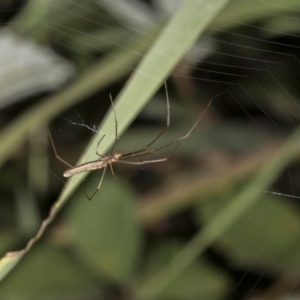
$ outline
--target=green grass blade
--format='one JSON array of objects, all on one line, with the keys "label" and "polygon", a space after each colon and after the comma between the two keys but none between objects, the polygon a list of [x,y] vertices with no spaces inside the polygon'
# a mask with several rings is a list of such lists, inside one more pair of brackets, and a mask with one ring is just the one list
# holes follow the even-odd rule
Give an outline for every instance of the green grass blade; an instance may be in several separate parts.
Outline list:
[{"label": "green grass blade", "polygon": [[290,136],[284,146],[274,158],[263,167],[260,171],[238,195],[232,200],[228,206],[224,209],[201,230],[196,235],[170,262],[161,272],[154,277],[152,281],[147,282],[141,290],[138,299],[143,299],[154,298],[158,295],[172,282],[189,266],[211,245],[219,239],[230,227],[234,225],[237,220],[242,217],[245,212],[260,199],[261,194],[261,190],[267,190],[270,185],[277,179],[282,171],[288,164],[299,156],[299,141],[300,127]]},{"label": "green grass blade", "polygon": [[[136,64],[154,38],[157,32],[157,30],[138,38],[135,43],[130,42],[119,49],[113,52],[89,69],[77,80],[69,86],[60,92],[46,99],[40,104],[26,111],[0,132],[0,165],[2,165],[26,139],[26,134],[38,131],[42,127],[47,125],[49,122],[63,111],[76,104],[97,91],[102,89],[127,74]],[[130,50],[134,47],[135,51]]]},{"label": "green grass blade", "polygon": [[[120,50],[111,53],[109,58],[106,58],[93,66],[79,79],[64,90],[57,94],[46,99],[41,103],[27,111],[21,115],[4,129],[0,134],[0,165],[2,165],[26,139],[28,134],[36,132],[46,125],[56,116],[71,106],[82,100],[89,95],[113,82],[127,73],[136,64],[143,52],[147,49],[149,44],[157,34],[157,29],[150,34],[138,39],[136,44],[126,45]],[[47,219],[46,219],[35,237],[29,241],[26,248],[20,251],[13,252],[9,253],[0,260],[0,281],[10,272],[32,245],[43,233],[48,224],[54,219],[57,209],[55,204]],[[135,52],[131,51],[132,47],[135,47]]]},{"label": "green grass blade", "polygon": [[[139,113],[156,91],[171,71],[178,63],[189,49],[193,46],[200,34],[228,0],[216,0],[208,2],[203,0],[193,1],[185,1],[182,6],[166,25],[159,36],[143,59],[126,86],[117,98],[115,107],[117,115],[120,135],[127,127],[130,123]],[[101,143],[99,150],[100,153],[105,153],[113,143],[114,129],[114,116],[111,110],[104,121],[99,128],[99,132],[104,132],[108,135]],[[87,147],[84,153],[78,163],[81,163],[97,159],[95,151],[100,136],[96,136]],[[68,182],[61,198],[64,199],[66,194],[69,194],[79,183],[81,179],[75,176]]]},{"label": "green grass blade", "polygon": [[[182,5],[166,25],[159,36],[143,59],[130,80],[128,84],[118,97],[116,105],[116,109],[118,116],[119,132],[122,133],[156,91],[161,84],[171,71],[193,45],[201,33],[227,2],[227,0],[213,0],[209,1],[203,0],[187,0]],[[19,252],[15,252],[14,257],[18,260],[23,256],[40,237],[48,225],[54,218],[60,207],[65,203],[81,181],[80,176],[73,176],[67,183],[61,195],[53,207],[48,218],[44,222],[38,233],[34,238],[30,240],[25,250]],[[111,110],[99,129],[100,132],[105,132],[107,136],[100,145],[99,152],[105,153],[112,144],[114,131],[114,117]],[[99,137],[97,135],[87,147],[78,163],[96,159],[95,150]],[[0,137],[0,142],[3,137],[3,133]],[[12,140],[9,136],[5,136],[11,141]],[[1,273],[1,260],[0,262],[0,275]]]},{"label": "green grass blade", "polygon": [[258,22],[261,20],[267,20],[266,16],[270,15],[285,16],[292,12],[293,10],[298,11],[300,7],[300,4],[298,0],[286,0],[282,6],[282,0],[269,1],[265,1],[255,0],[251,1],[239,0],[232,0],[228,6],[222,12],[219,17],[215,19],[213,23],[211,24],[213,28],[217,28],[221,30],[230,30],[230,29],[251,23]]}]

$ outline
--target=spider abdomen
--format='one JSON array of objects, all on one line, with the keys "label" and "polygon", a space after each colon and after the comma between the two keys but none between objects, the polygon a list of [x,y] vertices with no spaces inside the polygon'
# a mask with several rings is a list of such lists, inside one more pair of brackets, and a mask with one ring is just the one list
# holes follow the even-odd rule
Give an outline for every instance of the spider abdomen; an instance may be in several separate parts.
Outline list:
[{"label": "spider abdomen", "polygon": [[82,164],[71,169],[66,170],[63,174],[64,177],[70,177],[76,174],[84,172],[89,171],[100,169],[106,166],[109,162],[107,157],[102,160],[98,160]]}]

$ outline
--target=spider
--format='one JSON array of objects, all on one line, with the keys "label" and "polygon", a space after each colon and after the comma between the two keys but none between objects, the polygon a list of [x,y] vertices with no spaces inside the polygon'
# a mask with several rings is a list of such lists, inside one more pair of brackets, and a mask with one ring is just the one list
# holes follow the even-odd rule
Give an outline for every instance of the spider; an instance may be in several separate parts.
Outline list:
[{"label": "spider", "polygon": [[[170,123],[170,108],[168,92],[166,82],[165,83],[165,89],[167,108],[167,120],[166,125],[154,139],[148,144],[145,147],[138,150],[126,153],[119,151],[113,153],[118,137],[118,125],[116,113],[111,95],[110,96],[111,105],[113,110],[115,123],[115,132],[114,143],[107,156],[98,153],[98,149],[101,142],[104,139],[105,135],[102,136],[97,145],[96,153],[100,158],[96,160],[79,165],[74,167],[58,156],[50,131],[49,134],[51,142],[56,158],[58,159],[70,168],[63,173],[63,177],[70,177],[83,172],[103,169],[103,172],[97,188],[91,196],[88,196],[84,190],[84,192],[89,201],[91,200],[100,189],[108,165],[110,167],[112,175],[116,178],[112,165],[115,163],[119,163],[135,165],[140,165],[167,161],[177,149],[179,146],[181,141],[189,137],[189,136],[197,125],[206,112],[212,101],[212,97],[208,104],[195,123],[185,135],[175,140],[161,146],[148,150],[152,144],[154,144],[163,134],[169,127]],[[168,147],[175,144],[175,147],[171,153],[166,157],[158,159],[139,161],[126,161],[129,159],[145,156]]]}]

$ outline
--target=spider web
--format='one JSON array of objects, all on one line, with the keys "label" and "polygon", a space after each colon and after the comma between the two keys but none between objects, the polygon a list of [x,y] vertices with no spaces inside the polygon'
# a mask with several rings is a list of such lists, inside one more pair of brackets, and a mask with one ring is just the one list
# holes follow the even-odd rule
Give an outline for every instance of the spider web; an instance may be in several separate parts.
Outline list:
[{"label": "spider web", "polygon": [[[162,299],[205,299],[229,299],[298,299],[300,278],[298,249],[300,229],[298,204],[300,198],[299,181],[299,163],[286,155],[287,167],[282,168],[280,175],[266,190],[255,186],[249,186],[249,182],[261,169],[285,145],[286,141],[298,128],[300,108],[299,98],[300,86],[299,30],[300,6],[292,1],[280,4],[269,1],[257,0],[250,5],[243,1],[231,1],[225,9],[229,12],[220,15],[207,29],[205,33],[177,67],[167,81],[169,87],[171,110],[171,129],[154,145],[162,145],[185,134],[206,106],[209,98],[213,98],[213,103],[191,136],[183,142],[171,162],[157,166],[131,168],[125,166],[116,170],[116,175],[128,188],[137,190],[141,201],[171,199],[181,201],[182,207],[151,225],[145,225],[145,235],[150,241],[146,253],[141,254],[147,263],[139,265],[141,269],[153,276],[187,243],[211,220],[228,205],[240,191],[259,191],[260,199],[227,230],[195,261],[195,265],[183,272],[177,281],[171,282]],[[99,1],[92,2],[104,10],[95,13],[99,18],[104,16],[113,23],[89,20],[94,25],[88,36],[80,35],[85,29],[68,25],[57,19],[43,18],[44,25],[58,34],[64,31],[69,40],[58,39],[59,48],[78,56],[74,63],[77,67],[88,64],[109,52],[113,44],[122,44],[124,36],[138,32],[142,35],[149,26],[153,26],[171,14],[176,5],[171,1]],[[53,136],[60,155],[75,161],[76,156],[94,134],[101,136],[108,133],[98,131],[97,127],[110,105],[108,96],[110,91],[115,97],[125,81],[120,86],[111,87],[58,117],[53,127]],[[117,148],[128,152],[143,147],[164,127],[166,120],[165,95],[162,89],[143,111],[134,125],[118,141]],[[49,4],[51,9],[67,18],[88,24],[92,6],[83,2],[70,0],[68,4],[73,5],[74,11],[63,10],[55,1]],[[92,37],[91,32],[97,35],[97,25],[112,39],[109,45],[103,42],[101,55],[86,45]],[[65,182],[59,170],[51,167],[50,172],[59,181]],[[64,146],[74,143],[77,153],[72,156]],[[92,187],[96,186],[100,178],[99,174],[92,174]],[[176,193],[187,193],[186,197],[177,198]],[[168,151],[153,157],[164,157]],[[99,104],[98,97],[107,99]],[[199,185],[209,187],[199,191]],[[51,151],[46,158],[54,157]],[[107,182],[117,188],[118,182],[114,184]],[[208,281],[202,285],[203,277]]]}]

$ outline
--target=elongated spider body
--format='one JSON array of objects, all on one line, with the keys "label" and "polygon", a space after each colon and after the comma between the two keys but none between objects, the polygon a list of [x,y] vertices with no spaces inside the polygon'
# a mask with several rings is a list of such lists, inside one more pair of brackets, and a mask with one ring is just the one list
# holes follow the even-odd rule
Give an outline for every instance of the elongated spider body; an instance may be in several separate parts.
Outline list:
[{"label": "elongated spider body", "polygon": [[91,171],[104,168],[108,165],[110,165],[119,161],[123,154],[120,150],[113,155],[111,156],[105,156],[99,160],[97,160],[85,163],[82,164],[67,170],[63,173],[64,178],[65,177],[70,177],[76,174],[83,173],[81,172]]},{"label": "elongated spider body", "polygon": [[[98,149],[101,142],[105,137],[105,135],[102,136],[97,145],[96,153],[101,159],[82,164],[78,166],[74,167],[60,157],[57,152],[51,135],[49,131],[50,138],[56,157],[66,165],[70,167],[70,169],[66,170],[63,174],[64,177],[69,177],[83,172],[95,170],[100,169],[104,169],[99,183],[97,188],[90,198],[85,192],[86,197],[91,200],[100,188],[108,165],[109,165],[112,173],[115,178],[116,178],[115,174],[114,174],[112,165],[115,163],[119,163],[135,165],[139,165],[162,162],[168,160],[170,156],[174,153],[179,146],[181,141],[188,138],[203,116],[206,112],[212,101],[211,98],[205,109],[198,118],[197,120],[187,133],[187,134],[175,140],[161,146],[155,148],[149,149],[151,145],[155,143],[169,127],[170,123],[170,107],[168,94],[166,82],[165,81],[165,86],[167,109],[167,120],[166,125],[154,139],[147,145],[145,147],[138,150],[127,153],[125,153],[118,151],[112,154],[116,144],[118,137],[118,124],[115,110],[113,102],[111,96],[110,97],[112,108],[114,113],[115,123],[115,137],[113,145],[108,155],[106,156],[98,153]],[[146,156],[163,149],[173,145],[175,146],[172,152],[166,157],[160,159],[156,159],[140,161],[129,161],[133,158]]]}]

